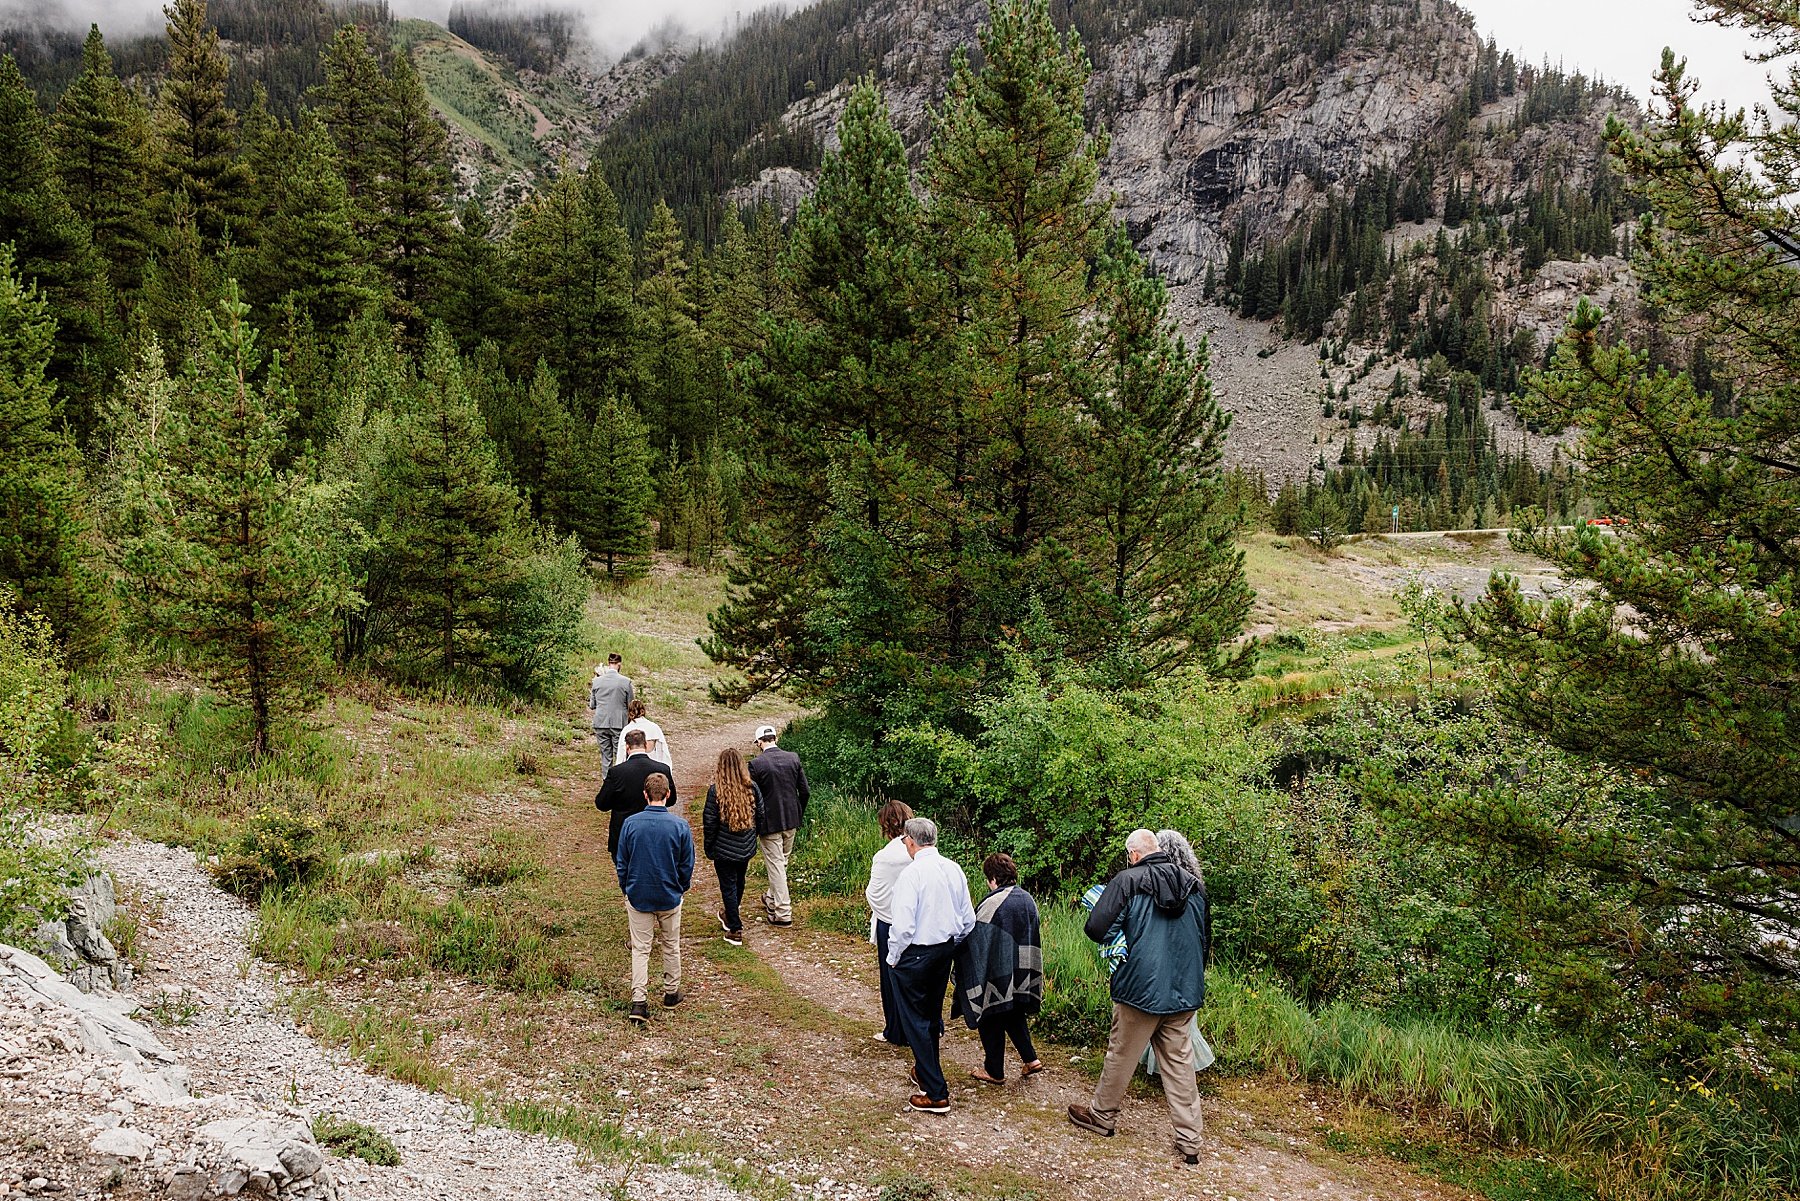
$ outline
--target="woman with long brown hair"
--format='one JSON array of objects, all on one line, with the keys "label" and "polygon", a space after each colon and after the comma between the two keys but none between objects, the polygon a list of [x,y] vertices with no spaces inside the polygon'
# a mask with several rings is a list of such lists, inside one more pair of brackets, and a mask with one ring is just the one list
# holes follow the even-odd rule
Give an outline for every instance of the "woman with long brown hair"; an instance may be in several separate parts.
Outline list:
[{"label": "woman with long brown hair", "polygon": [[764,815],[764,801],[759,787],[753,782],[738,750],[729,746],[719,753],[714,784],[708,788],[703,815],[703,853],[714,862],[724,909],[718,916],[727,944],[743,946],[743,931],[739,907],[743,893],[748,863],[758,849],[757,828]]}]

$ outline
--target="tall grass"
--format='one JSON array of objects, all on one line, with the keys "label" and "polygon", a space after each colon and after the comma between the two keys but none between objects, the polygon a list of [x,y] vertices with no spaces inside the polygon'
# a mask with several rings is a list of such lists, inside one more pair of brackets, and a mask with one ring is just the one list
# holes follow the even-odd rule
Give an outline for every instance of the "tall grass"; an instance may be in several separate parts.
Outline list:
[{"label": "tall grass", "polygon": [[1420,1107],[1441,1113],[1476,1135],[1576,1156],[1613,1196],[1651,1198],[1789,1198],[1800,1175],[1800,1135],[1750,1093],[1717,1091],[1701,1081],[1672,1081],[1556,1041],[1494,1033],[1465,1033],[1425,1021],[1399,1022],[1346,1003],[1311,1012],[1278,986],[1217,968],[1209,973],[1209,992],[1201,1023],[1228,1065],[1272,1071],[1290,1078],[1332,1084],[1349,1097],[1392,1107]]},{"label": "tall grass", "polygon": [[[1759,1201],[1793,1197],[1800,1177],[1800,1132],[1789,1126],[1781,1100],[1698,1080],[1674,1080],[1549,1039],[1495,1032],[1471,1032],[1424,1020],[1397,1020],[1366,1008],[1337,1002],[1314,1013],[1276,982],[1252,979],[1217,964],[1210,969],[1201,1025],[1227,1070],[1258,1071],[1336,1087],[1347,1097],[1391,1108],[1432,1112],[1479,1137],[1568,1156],[1611,1197],[1645,1201],[1688,1201],[1701,1198]],[[1078,906],[1039,897],[1047,983],[1038,1027],[1050,1037],[1090,1047],[1103,1043],[1110,1025],[1109,975],[1083,930],[1085,914]],[[860,899],[870,857],[881,845],[872,803],[820,790],[801,836],[804,889],[818,898]]]},{"label": "tall grass", "polygon": [[1093,1045],[1104,1041],[1109,1031],[1111,1006],[1109,976],[1093,944],[1084,934],[1085,911],[1076,906],[1052,902],[1040,902],[1040,911],[1046,988],[1038,1025],[1049,1036],[1081,1045]]}]

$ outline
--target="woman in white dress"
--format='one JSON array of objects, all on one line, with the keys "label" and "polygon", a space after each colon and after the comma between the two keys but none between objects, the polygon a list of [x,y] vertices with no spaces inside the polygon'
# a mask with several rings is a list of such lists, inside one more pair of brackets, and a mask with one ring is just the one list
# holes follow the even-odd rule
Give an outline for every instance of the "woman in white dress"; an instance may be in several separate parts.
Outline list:
[{"label": "woman in white dress", "polygon": [[646,716],[646,707],[641,700],[634,699],[630,703],[627,711],[630,719],[627,725],[619,731],[619,745],[623,745],[626,735],[633,730],[641,730],[645,734],[647,752],[650,757],[668,767],[673,775],[673,766],[665,734],[661,727]]}]

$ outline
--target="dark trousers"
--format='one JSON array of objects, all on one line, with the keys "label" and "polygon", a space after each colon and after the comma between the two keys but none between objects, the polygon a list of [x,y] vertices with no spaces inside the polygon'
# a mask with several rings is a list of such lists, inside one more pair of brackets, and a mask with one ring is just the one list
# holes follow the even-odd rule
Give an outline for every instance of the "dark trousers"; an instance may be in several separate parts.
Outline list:
[{"label": "dark trousers", "polygon": [[742,923],[739,908],[745,888],[748,861],[723,859],[715,859],[714,864],[720,890],[724,912],[724,919],[732,931],[741,931]]},{"label": "dark trousers", "polygon": [[985,1071],[996,1079],[1004,1079],[1004,1054],[1007,1038],[1011,1039],[1023,1064],[1030,1064],[1037,1059],[1028,1026],[1028,1014],[1018,1009],[984,1017],[979,1024],[978,1031],[985,1054]]},{"label": "dark trousers", "polygon": [[907,1044],[913,1051],[919,1086],[926,1097],[935,1100],[948,1100],[949,1090],[940,1063],[940,1040],[944,1029],[942,1015],[945,994],[952,968],[955,943],[943,943],[908,946],[892,969],[901,1026]]},{"label": "dark trousers", "polygon": [[883,1038],[892,1045],[906,1042],[899,1014],[899,1003],[893,978],[892,969],[888,966],[887,957],[891,924],[877,920],[875,924],[875,943],[878,954],[880,995],[883,1018]]}]

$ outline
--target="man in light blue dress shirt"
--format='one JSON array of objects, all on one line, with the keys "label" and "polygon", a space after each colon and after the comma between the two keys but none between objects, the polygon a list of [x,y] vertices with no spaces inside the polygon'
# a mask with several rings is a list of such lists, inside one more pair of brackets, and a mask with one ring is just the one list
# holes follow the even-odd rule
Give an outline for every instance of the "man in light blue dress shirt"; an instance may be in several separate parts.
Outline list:
[{"label": "man in light blue dress shirt", "polygon": [[900,1008],[900,1023],[915,1059],[913,1078],[920,1091],[910,1098],[910,1106],[917,1111],[942,1114],[950,1110],[949,1088],[941,1069],[940,1042],[943,1031],[942,1010],[956,945],[971,932],[976,922],[966,876],[956,863],[940,855],[936,849],[937,827],[931,820],[915,817],[905,823],[903,837],[912,861],[895,882],[891,904],[892,920],[887,955]]}]

